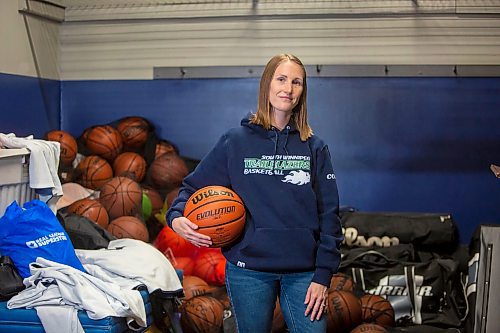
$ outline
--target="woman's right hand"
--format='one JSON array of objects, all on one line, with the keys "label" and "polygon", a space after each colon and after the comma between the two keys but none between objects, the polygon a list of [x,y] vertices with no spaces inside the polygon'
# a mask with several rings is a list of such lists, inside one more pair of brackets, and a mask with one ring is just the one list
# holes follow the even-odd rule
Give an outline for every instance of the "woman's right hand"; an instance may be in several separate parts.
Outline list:
[{"label": "woman's right hand", "polygon": [[209,247],[212,243],[211,238],[196,231],[197,228],[198,230],[198,226],[185,217],[181,216],[173,219],[172,222],[172,229],[181,236],[193,244],[198,247]]}]

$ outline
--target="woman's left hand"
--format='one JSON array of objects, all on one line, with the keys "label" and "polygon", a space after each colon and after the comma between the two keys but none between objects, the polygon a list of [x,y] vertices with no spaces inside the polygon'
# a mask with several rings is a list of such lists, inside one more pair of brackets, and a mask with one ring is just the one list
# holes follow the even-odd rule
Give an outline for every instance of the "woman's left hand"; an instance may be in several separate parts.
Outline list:
[{"label": "woman's left hand", "polygon": [[304,304],[308,304],[305,312],[305,316],[310,315],[311,321],[315,320],[319,320],[321,318],[322,314],[326,312],[327,293],[327,287],[323,285],[313,282],[312,281],[307,291],[306,298]]}]

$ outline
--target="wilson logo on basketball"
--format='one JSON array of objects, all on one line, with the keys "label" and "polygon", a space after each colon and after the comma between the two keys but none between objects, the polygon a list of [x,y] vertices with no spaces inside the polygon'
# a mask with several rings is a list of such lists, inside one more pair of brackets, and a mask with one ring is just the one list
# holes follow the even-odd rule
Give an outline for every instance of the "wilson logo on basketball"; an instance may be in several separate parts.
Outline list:
[{"label": "wilson logo on basketball", "polygon": [[192,204],[196,205],[199,202],[204,199],[211,198],[209,197],[216,196],[228,196],[233,198],[234,196],[232,192],[221,190],[208,189],[208,190],[199,193],[191,198]]}]

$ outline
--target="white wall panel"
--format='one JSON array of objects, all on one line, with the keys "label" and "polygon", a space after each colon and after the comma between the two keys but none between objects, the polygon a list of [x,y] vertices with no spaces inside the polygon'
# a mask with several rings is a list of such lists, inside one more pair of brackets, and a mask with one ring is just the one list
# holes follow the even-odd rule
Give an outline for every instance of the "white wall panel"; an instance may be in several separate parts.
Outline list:
[{"label": "white wall panel", "polygon": [[[98,1],[68,0],[66,20],[61,29],[61,77],[66,80],[93,79],[152,79],[154,67],[247,66],[263,65],[273,54],[288,52],[296,54],[308,65],[500,65],[500,15],[490,14],[456,14],[456,1],[389,0],[359,1],[239,1],[229,3],[218,1],[154,1]],[[300,8],[304,13],[278,14],[278,7],[287,9]],[[275,11],[276,15],[258,15],[262,8]],[[478,8],[478,0],[461,0],[462,7],[475,3]],[[254,14],[240,14],[240,7],[245,7]],[[500,4],[498,0],[490,0],[489,4]],[[225,6],[225,11],[215,10]],[[315,14],[320,8],[323,14]],[[159,11],[152,14],[154,7]]]},{"label": "white wall panel", "polygon": [[4,73],[53,79],[59,79],[59,24],[55,22],[28,14],[19,12],[21,3],[16,0],[1,0],[0,5],[0,72]]}]

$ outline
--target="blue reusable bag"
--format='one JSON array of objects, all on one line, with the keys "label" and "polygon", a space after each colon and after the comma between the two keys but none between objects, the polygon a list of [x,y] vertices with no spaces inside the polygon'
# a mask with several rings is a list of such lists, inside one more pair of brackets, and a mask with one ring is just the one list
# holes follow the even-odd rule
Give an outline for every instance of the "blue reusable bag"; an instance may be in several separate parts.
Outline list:
[{"label": "blue reusable bag", "polygon": [[36,261],[36,257],[42,257],[52,261],[70,266],[85,272],[84,268],[77,257],[72,243],[68,235],[50,208],[43,202],[39,200],[33,200],[24,204],[22,208],[15,201],[8,206],[4,214],[0,219],[0,252],[4,255],[10,256],[18,270],[21,277],[25,278],[31,275],[29,268],[29,264]]}]

